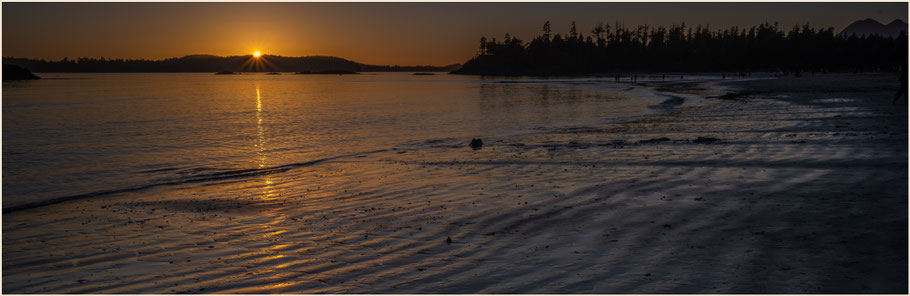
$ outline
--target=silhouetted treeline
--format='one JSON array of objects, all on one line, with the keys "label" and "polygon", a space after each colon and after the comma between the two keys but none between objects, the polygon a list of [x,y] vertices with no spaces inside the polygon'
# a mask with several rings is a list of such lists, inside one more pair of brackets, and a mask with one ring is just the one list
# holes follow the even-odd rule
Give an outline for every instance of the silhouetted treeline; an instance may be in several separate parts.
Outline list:
[{"label": "silhouetted treeline", "polygon": [[688,27],[684,24],[680,25],[651,27],[646,25],[630,28],[617,24],[612,26],[599,24],[586,35],[577,31],[574,21],[566,34],[553,34],[549,22],[545,22],[541,35],[528,42],[506,35],[503,40],[481,38],[478,54],[453,73],[491,75],[560,75],[629,72],[732,72],[775,71],[784,73],[806,71],[890,71],[907,64],[907,31],[895,39],[876,36],[837,36],[832,28],[816,29],[808,25],[796,26],[786,31],[773,24],[766,23],[748,28],[733,27],[721,30],[712,30],[707,26]]},{"label": "silhouetted treeline", "polygon": [[245,72],[308,72],[329,71],[374,72],[393,71],[451,71],[458,68],[458,64],[439,67],[435,66],[402,66],[368,65],[336,57],[322,56],[296,57],[286,57],[270,55],[254,58],[250,55],[222,57],[210,55],[190,55],[184,57],[161,60],[86,58],[71,59],[65,58],[58,61],[50,61],[7,57],[3,58],[3,63],[12,64],[27,68],[34,72],[190,72],[217,72],[222,71]]}]

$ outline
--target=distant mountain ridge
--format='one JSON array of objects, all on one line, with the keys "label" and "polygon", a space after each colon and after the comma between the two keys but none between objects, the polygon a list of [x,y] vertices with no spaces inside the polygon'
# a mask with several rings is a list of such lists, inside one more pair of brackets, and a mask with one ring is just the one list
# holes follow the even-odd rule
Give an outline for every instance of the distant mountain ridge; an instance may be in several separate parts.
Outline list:
[{"label": "distant mountain ridge", "polygon": [[894,20],[887,25],[885,25],[871,18],[868,18],[863,20],[858,20],[844,28],[839,35],[848,37],[854,34],[859,37],[877,35],[877,36],[893,38],[900,36],[902,32],[906,32],[908,29],[908,24],[898,19]]},{"label": "distant mountain ridge", "polygon": [[460,68],[460,64],[441,66],[428,66],[368,65],[337,57],[325,56],[289,57],[273,55],[266,55],[256,58],[251,55],[221,57],[212,55],[199,54],[185,56],[159,60],[128,59],[80,58],[72,60],[66,58],[58,61],[53,61],[8,57],[3,57],[3,63],[20,66],[35,72],[217,72],[221,71],[244,72],[308,72],[331,71],[374,72],[418,71],[422,72],[443,71],[447,72]]}]

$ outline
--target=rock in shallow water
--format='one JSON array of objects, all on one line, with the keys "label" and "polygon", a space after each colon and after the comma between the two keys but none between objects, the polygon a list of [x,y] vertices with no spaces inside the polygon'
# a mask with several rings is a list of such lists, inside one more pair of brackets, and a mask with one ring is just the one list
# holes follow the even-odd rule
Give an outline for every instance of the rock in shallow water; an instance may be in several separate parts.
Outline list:
[{"label": "rock in shallow water", "polygon": [[479,149],[483,146],[483,142],[481,139],[477,138],[473,138],[470,143],[469,146],[474,149]]}]

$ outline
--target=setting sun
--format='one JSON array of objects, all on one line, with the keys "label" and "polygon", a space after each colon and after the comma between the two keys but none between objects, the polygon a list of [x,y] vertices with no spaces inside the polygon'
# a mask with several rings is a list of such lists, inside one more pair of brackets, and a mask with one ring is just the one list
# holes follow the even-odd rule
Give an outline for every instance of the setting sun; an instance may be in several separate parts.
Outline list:
[{"label": "setting sun", "polygon": [[259,51],[257,51],[253,53],[253,56],[258,58],[259,56],[260,58],[261,54]]}]

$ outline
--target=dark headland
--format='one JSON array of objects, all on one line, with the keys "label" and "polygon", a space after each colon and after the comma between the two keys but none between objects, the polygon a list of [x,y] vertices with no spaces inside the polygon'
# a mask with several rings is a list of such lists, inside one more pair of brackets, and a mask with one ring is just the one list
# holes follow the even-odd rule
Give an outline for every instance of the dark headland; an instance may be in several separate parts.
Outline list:
[{"label": "dark headland", "polygon": [[8,64],[3,64],[2,74],[4,80],[29,80],[40,79],[40,78],[27,69],[19,66]]},{"label": "dark headland", "polygon": [[585,75],[609,73],[648,72],[725,72],[729,73],[774,72],[797,75],[801,72],[842,72],[897,71],[899,66],[907,64],[907,24],[896,20],[887,26],[871,21],[881,26],[850,25],[863,27],[862,34],[836,34],[833,28],[817,28],[805,25],[784,29],[775,24],[766,23],[747,28],[733,27],[715,31],[707,26],[690,27],[683,25],[649,27],[643,26],[629,28],[622,25],[597,25],[587,34],[578,30],[573,21],[569,32],[562,34],[553,32],[549,21],[542,26],[542,33],[528,43],[506,33],[503,39],[481,37],[478,53],[452,74],[491,75]]}]

